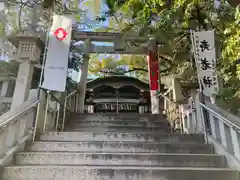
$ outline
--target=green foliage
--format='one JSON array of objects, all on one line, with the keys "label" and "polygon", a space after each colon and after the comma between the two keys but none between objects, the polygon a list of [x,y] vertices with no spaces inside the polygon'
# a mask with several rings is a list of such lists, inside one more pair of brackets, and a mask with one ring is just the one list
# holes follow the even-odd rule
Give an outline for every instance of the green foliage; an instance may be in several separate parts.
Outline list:
[{"label": "green foliage", "polygon": [[42,5],[44,8],[52,8],[54,3],[54,0],[43,0]]},{"label": "green foliage", "polygon": [[0,22],[0,37],[3,37],[5,34],[5,26],[4,22]]},{"label": "green foliage", "polygon": [[199,30],[204,30],[215,29],[216,35],[216,44],[218,63],[218,71],[222,78],[222,87],[219,96],[219,101],[223,102],[232,101],[233,107],[240,108],[236,103],[240,93],[240,67],[239,63],[240,55],[240,12],[239,8],[232,7],[227,1],[219,1],[218,7],[214,0],[205,1],[201,0],[176,0],[172,1],[154,0],[143,1],[141,0],[125,0],[123,4],[109,4],[110,11],[116,14],[120,11],[123,17],[129,20],[123,32],[134,32],[141,36],[155,36],[161,46],[159,49],[160,66],[161,68],[165,67],[165,71],[161,71],[164,75],[173,74],[181,75],[183,80],[196,82],[196,71],[194,61],[191,57],[191,44],[189,32],[189,29]]},{"label": "green foliage", "polygon": [[18,70],[19,64],[18,62],[12,62],[0,61],[0,77],[17,77]]},{"label": "green foliage", "polygon": [[71,52],[69,56],[68,64],[68,68],[71,72],[73,70],[79,72],[80,69],[83,64],[84,57],[83,53],[78,50],[74,48],[73,49],[72,47]]},{"label": "green foliage", "polygon": [[104,58],[101,60],[100,61],[100,56],[96,55],[98,56],[92,56],[90,57],[89,68],[88,70],[90,74],[95,74],[93,75],[100,76],[108,74],[106,73],[108,72],[104,72],[104,70],[111,70],[115,71],[116,70],[118,65],[116,60],[114,60],[114,57],[108,57]]},{"label": "green foliage", "polygon": [[223,30],[222,34],[224,35],[223,42],[222,54],[219,65],[219,72],[223,80],[223,88],[220,89],[220,92],[218,96],[218,102],[222,107],[235,113],[239,113],[240,89],[240,63],[239,65],[240,55],[240,15],[239,6],[238,6],[235,11],[234,15],[232,19]]},{"label": "green foliage", "polygon": [[[58,14],[64,14],[71,15],[76,18],[76,20],[81,24],[85,24],[89,25],[90,23],[88,22],[86,10],[82,9],[83,4],[86,9],[90,10],[98,14],[99,9],[98,7],[101,1],[102,0],[91,0],[83,1],[80,5],[78,0],[71,0],[65,1],[68,2],[64,4],[60,1],[56,0],[32,1],[34,0],[25,1],[17,0],[12,0],[10,1],[6,1],[7,3],[5,14],[1,14],[3,12],[0,12],[0,19],[1,19],[0,26],[0,38],[6,39],[10,37],[13,38],[19,33],[26,30],[33,30],[37,34],[41,35],[47,31],[48,25],[51,20],[50,13],[46,14],[46,9],[44,8],[49,8],[49,12],[51,11],[51,8],[54,7],[53,11]],[[83,54],[75,49],[71,49],[72,53],[70,54],[68,66],[69,68],[69,76],[72,71],[79,71],[82,65],[83,61]],[[6,67],[1,65],[1,71]],[[7,27],[7,31],[5,32],[3,27]],[[8,72],[5,69],[4,72]],[[53,6],[53,1],[55,4]],[[94,4],[94,8],[92,7]]]},{"label": "green foliage", "polygon": [[[229,5],[226,1],[222,0],[217,7],[214,0],[202,1],[204,0],[174,0],[170,1],[160,0],[105,0],[109,8],[109,12],[105,12],[101,15],[99,11],[102,0],[86,0],[84,5],[94,13],[98,21],[102,21],[109,20],[109,28],[105,29],[97,29],[97,31],[102,31],[121,32],[125,33],[129,32],[134,33],[140,36],[155,36],[159,45],[160,71],[162,75],[167,75],[172,74],[181,75],[183,80],[190,81],[196,81],[196,72],[194,62],[191,53],[191,45],[189,29],[202,30],[215,29],[216,35],[216,46],[218,58],[218,71],[221,76],[223,81],[220,96],[223,101],[229,100],[234,101],[239,98],[240,80],[240,67],[239,63],[240,55],[240,13],[239,7],[236,8]],[[5,20],[0,22],[0,36],[5,34],[3,31],[4,23],[9,29],[11,35],[15,34],[25,28],[34,28],[38,27],[42,31],[46,30],[46,19],[41,8],[39,10],[37,1],[28,1],[28,3],[23,3],[17,0],[8,1],[7,12]],[[92,57],[90,61],[90,72],[98,75],[102,75],[101,70],[103,68],[114,69],[114,71],[121,74],[126,72],[121,65],[127,65],[129,72],[133,72],[137,77],[147,79],[147,72],[145,71],[147,64],[145,57],[141,56],[122,56],[118,62],[113,57],[105,58],[101,63],[98,57]],[[85,10],[79,8],[79,0],[70,0],[65,8],[58,2],[55,11],[73,15],[82,24],[91,24],[89,19]],[[76,51],[72,50],[73,52],[69,60],[69,69],[73,69],[77,71],[82,64],[82,54]],[[138,46],[138,44],[130,44],[133,46]]]},{"label": "green foliage", "polygon": [[[233,22],[224,30],[225,39],[223,47],[222,59],[221,64],[224,68],[225,69],[231,69],[232,71],[232,65],[236,66],[235,71],[236,72],[231,72],[234,77],[234,75],[238,76],[239,79],[240,77],[240,71],[239,62],[236,63],[236,61],[240,59],[240,8],[238,7],[237,7],[234,18]],[[229,77],[229,73],[227,73],[225,77],[226,79],[227,81]]]},{"label": "green foliage", "polygon": [[129,75],[134,76],[139,79],[147,81],[148,77],[147,62],[145,57],[143,56],[122,55],[121,55],[119,59],[113,56],[106,57],[101,59],[99,56],[93,56],[90,58],[89,67],[89,73],[97,76],[116,75],[124,75],[128,73]]},{"label": "green foliage", "polygon": [[1,18],[0,25],[0,38],[4,36],[5,34],[5,24],[6,20],[5,11],[3,8],[2,12],[0,9],[0,20]]}]

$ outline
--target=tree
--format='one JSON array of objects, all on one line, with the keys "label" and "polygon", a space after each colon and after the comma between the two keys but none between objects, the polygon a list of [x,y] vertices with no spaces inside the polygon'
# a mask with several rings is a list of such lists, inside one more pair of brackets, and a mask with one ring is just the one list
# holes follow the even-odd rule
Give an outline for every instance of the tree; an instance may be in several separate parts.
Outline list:
[{"label": "tree", "polygon": [[[90,0],[68,0],[63,3],[58,0],[46,0],[42,1],[38,0],[35,1],[31,0],[10,0],[5,4],[6,10],[0,12],[0,20],[1,18],[0,27],[0,41],[6,41],[10,38],[14,38],[18,33],[25,31],[30,31],[37,35],[40,35],[47,32],[49,27],[49,22],[51,22],[51,11],[52,11],[58,14],[64,14],[73,16],[76,20],[79,28],[88,28],[93,26],[97,21],[93,18],[92,22],[88,17],[88,12],[90,9],[94,13],[93,16],[97,16],[99,10],[98,6],[103,0],[95,0],[94,3]],[[68,65],[69,69],[69,75],[71,75],[72,71],[79,71],[83,63],[83,53],[79,52],[73,47],[71,47],[71,52],[69,57],[69,61]],[[10,49],[5,47],[5,50],[12,50]],[[85,9],[82,8],[84,5]],[[38,73],[39,77],[41,75]]]},{"label": "tree", "polygon": [[[124,1],[119,1],[120,3],[114,3],[109,5],[110,11],[109,9],[111,15],[116,13],[121,15],[118,19],[125,19],[125,28],[121,29],[122,32],[134,32],[141,36],[147,36],[150,34],[156,37],[163,46],[159,49],[159,59],[161,59],[161,63],[160,67],[164,69],[160,71],[164,74],[169,71],[173,74],[178,66],[182,63],[182,59],[189,61],[189,49],[190,47],[188,43],[186,43],[188,40],[188,30],[183,28],[177,23],[180,13],[166,10],[162,8],[163,4],[156,4],[156,2],[150,1],[146,4],[139,1],[125,1],[125,3],[122,3]],[[158,19],[158,14],[161,14],[162,19]],[[157,8],[151,9],[151,5]],[[173,17],[170,17],[171,13]]]},{"label": "tree", "polygon": [[105,76],[109,74],[111,70],[115,72],[116,68],[117,70],[118,63],[117,65],[117,60],[112,56],[104,57],[104,58],[99,55],[94,55],[90,57],[89,66],[88,70],[90,74],[92,74],[96,76]]},{"label": "tree", "polygon": [[17,75],[19,64],[17,62],[13,62],[9,63],[4,61],[0,61],[0,77],[16,77]]},{"label": "tree", "polygon": [[[107,3],[110,10],[109,11],[108,15],[113,16],[112,14],[119,14],[120,11],[122,16],[127,19],[128,25],[122,32],[134,32],[142,36],[152,35],[156,37],[161,45],[159,52],[160,63],[166,64],[167,74],[182,74],[186,78],[186,67],[191,73],[196,71],[194,61],[191,54],[191,43],[189,29],[202,30],[215,29],[216,35],[216,47],[219,61],[218,66],[219,72],[223,78],[223,90],[227,90],[227,95],[225,94],[224,98],[239,97],[239,71],[239,67],[238,62],[240,49],[239,42],[239,35],[240,29],[239,24],[239,7],[236,8],[231,6],[227,1],[220,1],[217,5],[216,1],[182,0],[167,1],[161,0],[150,0],[146,1],[136,0],[114,1],[108,0]],[[196,80],[196,74],[189,79]]]},{"label": "tree", "polygon": [[240,88],[240,65],[239,67],[240,61],[240,43],[239,39],[240,35],[240,25],[239,21],[240,17],[240,14],[239,5],[236,9],[235,13],[235,17],[233,18],[233,22],[229,23],[227,27],[224,31],[225,39],[223,46],[221,59],[220,66],[219,70],[224,81],[223,82],[223,87],[220,92],[218,96],[219,102],[225,109],[228,109],[236,113],[239,113]]}]

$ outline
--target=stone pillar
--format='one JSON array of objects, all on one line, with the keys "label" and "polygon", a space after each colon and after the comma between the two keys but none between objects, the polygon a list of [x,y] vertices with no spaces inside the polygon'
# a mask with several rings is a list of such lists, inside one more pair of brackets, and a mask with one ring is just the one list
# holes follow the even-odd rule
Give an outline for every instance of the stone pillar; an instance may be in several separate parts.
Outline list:
[{"label": "stone pillar", "polygon": [[34,66],[31,62],[25,61],[26,62],[22,62],[19,67],[18,74],[16,81],[15,90],[14,88],[14,93],[12,101],[11,108],[12,109],[16,107],[21,105],[24,101],[28,99],[29,94],[31,87],[32,78],[34,67]]},{"label": "stone pillar", "polygon": [[144,108],[144,112],[147,113],[148,113],[148,105],[145,105]]},{"label": "stone pillar", "polygon": [[86,41],[85,39],[84,46],[84,61],[83,66],[81,70],[81,74],[79,86],[80,95],[79,98],[79,109],[80,113],[83,113],[84,111],[85,98],[86,88],[87,78],[88,74],[89,58],[89,51],[91,47],[91,42],[88,38]]},{"label": "stone pillar", "polygon": [[194,102],[196,111],[196,115],[197,129],[197,133],[203,133],[204,131],[204,124],[203,126],[204,119],[201,108],[200,103],[200,98],[199,94],[200,94],[198,91],[196,95],[195,93]]},{"label": "stone pillar", "polygon": [[150,85],[151,107],[151,110],[152,114],[159,114],[159,100],[156,94],[159,89],[159,66],[157,49],[156,40],[155,38],[150,38],[149,43],[148,61],[149,83]]},{"label": "stone pillar", "polygon": [[172,79],[172,84],[173,96],[173,100],[176,102],[184,100],[184,96],[182,95],[182,91],[179,79],[178,79],[174,77]]},{"label": "stone pillar", "polygon": [[145,112],[144,109],[145,111],[144,107],[145,109],[144,105],[140,104],[139,105],[139,114],[143,114]]},{"label": "stone pillar", "polygon": [[[19,106],[25,101],[28,99],[29,94],[31,86],[33,72],[34,70],[34,63],[39,61],[40,59],[40,55],[42,51],[44,45],[40,38],[33,35],[32,36],[30,32],[24,32],[23,34],[17,35],[15,39],[10,39],[15,46],[18,47],[17,52],[16,60],[20,62],[15,88],[11,106],[11,109],[13,109],[18,106]],[[15,43],[18,42],[17,44]]]}]

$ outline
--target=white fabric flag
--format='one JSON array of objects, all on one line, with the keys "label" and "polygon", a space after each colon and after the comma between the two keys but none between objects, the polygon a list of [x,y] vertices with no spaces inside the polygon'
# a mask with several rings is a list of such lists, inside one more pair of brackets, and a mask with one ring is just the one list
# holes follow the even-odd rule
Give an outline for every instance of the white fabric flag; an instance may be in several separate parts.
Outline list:
[{"label": "white fabric flag", "polygon": [[194,31],[192,40],[193,38],[194,51],[198,73],[199,82],[203,89],[202,88],[203,93],[207,96],[212,96],[212,95],[217,93],[219,89],[218,86],[218,82],[216,70],[216,60],[215,39],[215,32],[213,31],[202,31],[200,32],[195,32]]},{"label": "white fabric flag", "polygon": [[61,15],[54,15],[53,18],[53,23],[50,31],[50,35],[47,54],[44,71],[44,80],[42,86],[42,88],[48,89],[48,90],[64,92],[65,90],[66,82],[68,71],[68,59],[70,47],[71,39],[72,24],[73,22],[71,18]]}]

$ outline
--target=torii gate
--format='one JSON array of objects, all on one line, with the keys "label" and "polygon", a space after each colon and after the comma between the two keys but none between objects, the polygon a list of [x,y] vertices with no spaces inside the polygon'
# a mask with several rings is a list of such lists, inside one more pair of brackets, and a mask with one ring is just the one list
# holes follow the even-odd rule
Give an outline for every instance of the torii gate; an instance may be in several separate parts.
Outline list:
[{"label": "torii gate", "polygon": [[[85,32],[73,30],[72,39],[78,41],[84,41],[84,44],[79,45],[78,48],[82,50],[85,55],[85,58],[83,68],[83,72],[80,81],[79,85],[79,89],[81,93],[79,102],[80,104],[80,112],[82,113],[84,109],[84,105],[86,86],[88,70],[89,58],[89,53],[96,53],[119,54],[146,54],[148,57],[148,67],[150,87],[151,99],[151,106],[152,114],[159,114],[159,102],[156,93],[160,89],[159,74],[159,65],[157,51],[157,46],[155,38],[141,37],[130,34],[113,33],[105,32]],[[114,46],[100,46],[92,44],[92,42],[110,42],[114,44]],[[141,47],[136,47],[128,46],[127,43],[141,44]]]}]

